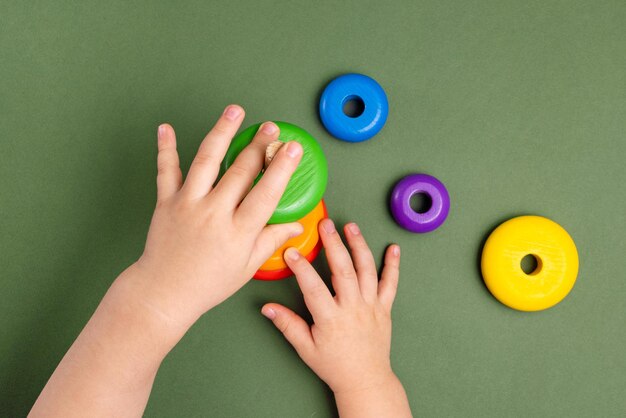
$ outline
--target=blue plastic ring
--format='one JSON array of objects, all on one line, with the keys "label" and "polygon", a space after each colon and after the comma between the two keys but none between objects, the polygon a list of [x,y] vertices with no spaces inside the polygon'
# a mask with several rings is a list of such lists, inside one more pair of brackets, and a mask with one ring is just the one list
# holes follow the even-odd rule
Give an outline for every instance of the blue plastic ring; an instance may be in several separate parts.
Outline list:
[{"label": "blue plastic ring", "polygon": [[[383,89],[373,78],[360,74],[346,74],[336,78],[329,83],[323,92],[320,101],[319,109],[321,121],[330,134],[339,139],[350,142],[360,142],[369,139],[375,135],[383,128],[388,116],[388,103],[386,95]],[[363,113],[354,118],[344,114],[343,108],[346,102],[356,99],[362,100],[364,107]]]}]

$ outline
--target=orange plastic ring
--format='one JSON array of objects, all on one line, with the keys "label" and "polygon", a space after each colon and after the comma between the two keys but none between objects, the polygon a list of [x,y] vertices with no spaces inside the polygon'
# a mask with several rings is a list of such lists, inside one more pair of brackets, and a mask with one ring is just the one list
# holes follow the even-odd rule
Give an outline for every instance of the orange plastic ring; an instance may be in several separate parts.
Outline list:
[{"label": "orange plastic ring", "polygon": [[[256,272],[253,278],[257,280],[269,281],[278,280],[284,279],[293,275],[293,272],[288,268],[278,270],[268,271],[260,270]],[[308,254],[304,257],[310,262],[313,262],[319,254],[322,248],[322,243],[320,239],[313,250]]]},{"label": "orange plastic ring", "polygon": [[282,270],[288,268],[283,258],[283,254],[286,249],[292,247],[296,248],[303,255],[309,254],[315,247],[319,240],[319,236],[318,225],[321,220],[327,217],[327,212],[325,204],[322,199],[314,209],[298,221],[304,228],[303,233],[296,237],[290,239],[283,245],[261,266],[259,270],[270,271]]}]

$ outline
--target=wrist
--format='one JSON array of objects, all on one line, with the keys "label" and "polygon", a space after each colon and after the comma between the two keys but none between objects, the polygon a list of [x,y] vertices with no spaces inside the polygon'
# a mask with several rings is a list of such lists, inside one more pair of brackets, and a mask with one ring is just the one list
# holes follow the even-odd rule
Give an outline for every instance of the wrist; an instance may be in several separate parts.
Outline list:
[{"label": "wrist", "polygon": [[185,318],[175,315],[168,305],[168,298],[157,291],[150,284],[152,278],[140,269],[137,264],[133,264],[122,273],[113,283],[103,300],[104,307],[111,311],[111,315],[119,318],[120,322],[132,323],[144,330],[147,338],[152,340],[152,347],[164,357],[183,336],[198,318],[190,315]]},{"label": "wrist", "polygon": [[330,386],[335,396],[340,396],[349,395],[355,393],[362,393],[375,392],[385,387],[396,385],[399,381],[399,380],[391,368],[386,369],[370,374],[371,377],[361,377],[355,382],[347,382]]},{"label": "wrist", "polygon": [[350,418],[355,417],[362,418],[377,417],[409,418],[412,416],[405,391],[400,381],[394,373],[390,372],[391,373],[378,381],[368,386],[362,386],[358,388],[334,392],[334,394],[339,414],[343,418]]}]

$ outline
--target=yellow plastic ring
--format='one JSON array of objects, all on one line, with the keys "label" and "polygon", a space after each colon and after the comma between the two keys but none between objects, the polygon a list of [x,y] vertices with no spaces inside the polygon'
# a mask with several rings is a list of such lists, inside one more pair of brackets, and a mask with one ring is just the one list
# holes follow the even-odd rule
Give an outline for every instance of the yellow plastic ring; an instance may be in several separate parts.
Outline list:
[{"label": "yellow plastic ring", "polygon": [[[486,285],[495,298],[505,305],[521,311],[536,311],[550,308],[564,299],[573,287],[577,277],[579,265],[578,253],[574,242],[568,233],[558,224],[546,218],[537,216],[522,216],[505,221],[493,231],[487,240],[483,249],[481,263],[482,274]],[[528,255],[533,255],[537,263],[535,270],[527,274],[521,267],[521,260]]]},{"label": "yellow plastic ring", "polygon": [[263,264],[259,270],[267,271],[280,270],[287,268],[283,258],[283,253],[287,248],[294,247],[304,256],[312,252],[319,240],[319,236],[318,225],[320,221],[327,217],[326,207],[322,199],[314,209],[298,221],[303,226],[304,230],[302,234],[290,239],[282,246]]}]

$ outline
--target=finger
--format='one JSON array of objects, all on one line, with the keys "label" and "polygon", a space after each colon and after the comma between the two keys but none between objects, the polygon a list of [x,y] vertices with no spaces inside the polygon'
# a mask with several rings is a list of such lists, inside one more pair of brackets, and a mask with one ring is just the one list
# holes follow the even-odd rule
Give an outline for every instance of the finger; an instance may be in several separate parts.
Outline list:
[{"label": "finger", "polygon": [[378,286],[378,278],[375,261],[371,251],[364,238],[356,222],[345,225],[344,230],[351,253],[352,258],[357,275],[361,294],[365,300],[372,302],[376,301]]},{"label": "finger", "polygon": [[296,169],[301,159],[303,151],[302,147],[298,142],[292,141],[281,147],[262,177],[245,198],[241,204],[235,216],[238,221],[248,225],[257,224],[265,224],[270,218],[281,198],[293,173]]},{"label": "finger", "polygon": [[267,225],[262,231],[257,239],[251,255],[250,263],[255,271],[282,246],[291,238],[295,237],[301,234],[305,228],[298,222],[292,222],[294,223]]},{"label": "finger", "polygon": [[267,122],[262,124],[249,145],[245,147],[241,153],[236,158],[233,164],[228,169],[216,186],[214,192],[223,202],[233,208],[239,205],[239,204],[250,190],[255,179],[258,175],[263,167],[265,152],[267,146],[278,138],[279,133],[279,129],[277,125],[271,122]]},{"label": "finger", "polygon": [[291,310],[281,305],[274,303],[270,303],[263,306],[261,311],[264,316],[271,320],[274,324],[303,359],[314,349],[314,342],[309,325],[298,315]]},{"label": "finger", "polygon": [[325,250],[327,259],[332,275],[332,285],[339,300],[353,301],[360,297],[360,292],[356,274],[352,260],[337,231],[331,219],[325,219],[320,222],[319,229],[320,234]]},{"label": "finger", "polygon": [[185,194],[191,198],[196,199],[204,197],[211,189],[219,173],[220,165],[233,137],[236,133],[243,120],[245,112],[239,105],[229,105],[225,109],[222,115],[214,126],[206,136],[202,142],[192,163],[183,188]]},{"label": "finger", "polygon": [[157,168],[157,200],[162,201],[168,199],[181,189],[182,182],[182,174],[179,165],[179,157],[176,148],[176,139],[174,129],[168,124],[161,124],[158,129],[158,145]]},{"label": "finger", "polygon": [[386,307],[390,312],[396,295],[399,277],[400,249],[398,245],[395,244],[388,247],[386,251],[383,270],[382,269],[381,279],[378,288],[378,297],[382,304]]},{"label": "finger", "polygon": [[327,318],[332,315],[335,309],[336,305],[331,293],[326,285],[309,262],[295,248],[291,247],[286,250],[284,254],[284,259],[286,263],[295,275],[304,298],[305,303],[315,321],[322,318]]}]

